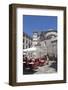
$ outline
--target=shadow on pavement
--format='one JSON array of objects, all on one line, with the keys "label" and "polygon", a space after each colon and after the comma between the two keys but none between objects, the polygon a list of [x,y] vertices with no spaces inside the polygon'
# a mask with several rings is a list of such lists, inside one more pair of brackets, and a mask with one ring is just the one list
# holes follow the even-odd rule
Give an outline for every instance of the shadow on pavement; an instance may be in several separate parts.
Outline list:
[{"label": "shadow on pavement", "polygon": [[57,72],[57,64],[58,63],[54,62],[48,67],[51,67],[55,69]]},{"label": "shadow on pavement", "polygon": [[23,73],[24,74],[28,75],[29,74],[33,74],[37,71],[31,70],[24,70]]}]

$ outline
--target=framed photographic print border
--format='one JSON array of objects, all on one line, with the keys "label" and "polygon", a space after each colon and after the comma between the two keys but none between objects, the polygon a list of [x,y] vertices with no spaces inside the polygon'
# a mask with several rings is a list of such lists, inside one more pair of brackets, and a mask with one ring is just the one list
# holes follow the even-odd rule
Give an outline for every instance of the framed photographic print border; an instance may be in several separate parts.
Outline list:
[{"label": "framed photographic print border", "polygon": [[[66,83],[66,7],[54,6],[50,6],[38,5],[34,5],[20,4],[13,4],[9,5],[9,85],[16,86],[32,85],[49,84],[62,83]],[[64,33],[63,31],[64,35],[64,39],[63,37],[64,45],[64,49],[63,47],[64,53],[64,57],[63,62],[64,66],[63,70],[64,68],[63,72],[64,70],[63,75],[63,80],[58,80],[46,81],[42,81],[28,82],[16,82],[16,70],[17,72],[16,63],[16,58],[17,60],[16,53],[16,48],[17,50],[16,46],[16,42],[17,38],[16,39],[17,29],[17,25],[16,21],[17,23],[16,16],[16,9],[18,8],[28,8],[39,9],[40,11],[40,9],[44,10],[42,9],[46,10],[44,9],[51,10],[63,10],[64,14],[63,16],[64,26],[63,24],[64,28],[63,29]]]}]

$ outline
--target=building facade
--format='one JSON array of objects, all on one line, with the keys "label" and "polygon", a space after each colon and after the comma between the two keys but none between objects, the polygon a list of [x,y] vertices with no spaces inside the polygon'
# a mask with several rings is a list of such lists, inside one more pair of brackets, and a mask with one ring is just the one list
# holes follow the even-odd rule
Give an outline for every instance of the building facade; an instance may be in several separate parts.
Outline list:
[{"label": "building facade", "polygon": [[36,46],[37,47],[36,56],[39,57],[40,55],[40,57],[45,55],[49,55],[50,57],[54,56],[57,57],[57,31],[53,30],[49,31],[37,32],[33,32],[33,37],[32,46]]},{"label": "building facade", "polygon": [[23,32],[23,49],[26,49],[31,47],[32,45],[32,37],[28,36],[27,34]]},{"label": "building facade", "polygon": [[45,31],[41,32],[43,31],[39,32],[33,32],[33,33],[32,37],[29,36],[25,33],[23,33],[23,49],[31,48],[32,47],[36,47],[36,51],[33,51],[28,53],[26,52],[28,56],[30,56],[34,58],[37,58],[42,57],[48,55],[50,57],[54,57],[52,56],[57,57],[57,31],[53,30],[49,31]]}]

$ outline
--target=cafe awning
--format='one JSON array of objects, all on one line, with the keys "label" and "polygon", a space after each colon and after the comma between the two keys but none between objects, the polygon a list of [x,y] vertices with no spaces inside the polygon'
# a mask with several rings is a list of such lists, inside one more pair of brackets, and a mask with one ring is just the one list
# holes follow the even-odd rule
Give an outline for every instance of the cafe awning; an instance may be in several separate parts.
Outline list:
[{"label": "cafe awning", "polygon": [[36,51],[38,49],[35,47],[30,47],[32,48],[23,49],[23,52],[27,52]]}]

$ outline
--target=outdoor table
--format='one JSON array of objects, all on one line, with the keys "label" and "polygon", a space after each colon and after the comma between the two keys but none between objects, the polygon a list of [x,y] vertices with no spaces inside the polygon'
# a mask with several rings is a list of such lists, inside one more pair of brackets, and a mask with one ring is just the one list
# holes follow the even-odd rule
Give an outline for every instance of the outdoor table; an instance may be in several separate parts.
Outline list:
[{"label": "outdoor table", "polygon": [[31,71],[32,69],[33,71],[34,62],[29,62],[28,65]]}]

